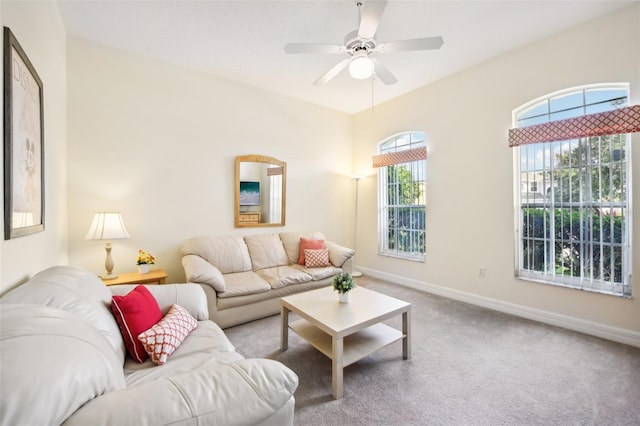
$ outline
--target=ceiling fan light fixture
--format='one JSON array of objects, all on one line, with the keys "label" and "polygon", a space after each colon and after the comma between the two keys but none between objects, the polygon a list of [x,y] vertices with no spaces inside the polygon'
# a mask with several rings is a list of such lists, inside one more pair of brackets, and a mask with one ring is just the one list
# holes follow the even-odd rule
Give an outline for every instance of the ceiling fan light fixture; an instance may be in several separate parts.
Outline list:
[{"label": "ceiling fan light fixture", "polygon": [[349,66],[349,72],[351,76],[355,79],[365,79],[371,77],[373,73],[374,69],[374,65],[370,58],[366,55],[356,57],[352,60]]}]

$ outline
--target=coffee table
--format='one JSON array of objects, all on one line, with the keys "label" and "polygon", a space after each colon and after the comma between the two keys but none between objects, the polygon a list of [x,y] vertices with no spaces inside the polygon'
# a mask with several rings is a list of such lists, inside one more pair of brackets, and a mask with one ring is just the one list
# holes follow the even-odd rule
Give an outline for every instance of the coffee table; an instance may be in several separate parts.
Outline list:
[{"label": "coffee table", "polygon": [[[344,395],[343,382],[343,368],[398,340],[402,340],[402,359],[409,359],[411,351],[410,324],[411,304],[358,286],[350,292],[349,303],[339,303],[337,293],[330,286],[281,298],[281,350],[288,350],[288,332],[290,328],[317,349],[332,360],[332,394],[336,400]],[[402,314],[402,331],[385,325],[381,321]],[[302,318],[289,324],[289,311],[299,315]]]}]

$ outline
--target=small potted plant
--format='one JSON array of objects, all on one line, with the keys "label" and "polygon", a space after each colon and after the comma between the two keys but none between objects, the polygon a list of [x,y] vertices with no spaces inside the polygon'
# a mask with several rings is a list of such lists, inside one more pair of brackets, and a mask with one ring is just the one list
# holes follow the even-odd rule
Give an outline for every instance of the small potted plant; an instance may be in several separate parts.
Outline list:
[{"label": "small potted plant", "polygon": [[340,273],[335,276],[333,280],[333,289],[339,293],[339,301],[342,303],[348,303],[348,297],[349,291],[355,287],[355,282],[350,273]]},{"label": "small potted plant", "polygon": [[138,270],[140,274],[145,274],[149,272],[149,265],[155,264],[155,257],[149,253],[139,248],[137,259]]}]

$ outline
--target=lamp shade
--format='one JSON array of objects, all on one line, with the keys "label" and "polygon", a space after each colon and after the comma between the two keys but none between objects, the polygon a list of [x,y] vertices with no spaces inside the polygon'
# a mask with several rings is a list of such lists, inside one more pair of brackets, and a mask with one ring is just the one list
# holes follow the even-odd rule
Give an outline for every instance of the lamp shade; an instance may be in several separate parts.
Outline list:
[{"label": "lamp shade", "polygon": [[356,79],[364,79],[368,78],[372,75],[374,70],[373,63],[369,57],[367,56],[366,52],[361,53],[357,52],[349,66],[349,72],[352,77]]},{"label": "lamp shade", "polygon": [[92,240],[102,240],[125,239],[130,237],[125,227],[121,214],[118,212],[99,212],[94,215],[93,221],[88,232],[87,233],[85,239]]}]

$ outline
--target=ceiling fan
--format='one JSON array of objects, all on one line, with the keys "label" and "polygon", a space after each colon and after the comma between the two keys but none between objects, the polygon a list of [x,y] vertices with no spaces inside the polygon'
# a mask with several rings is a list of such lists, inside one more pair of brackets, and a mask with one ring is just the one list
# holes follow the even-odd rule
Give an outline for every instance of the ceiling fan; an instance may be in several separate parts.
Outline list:
[{"label": "ceiling fan", "polygon": [[375,38],[376,32],[382,16],[387,4],[387,0],[355,0],[359,13],[359,28],[345,36],[344,45],[304,43],[290,43],[285,45],[284,49],[287,54],[306,54],[310,53],[331,54],[339,54],[346,53],[348,57],[344,59],[317,79],[313,84],[320,86],[327,83],[348,67],[351,76],[358,79],[368,78],[374,74],[386,85],[391,85],[399,80],[376,58],[370,55],[375,52],[382,53],[393,53],[406,51],[427,50],[439,49],[443,44],[443,38],[439,36],[396,41],[379,44]]}]

